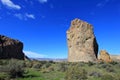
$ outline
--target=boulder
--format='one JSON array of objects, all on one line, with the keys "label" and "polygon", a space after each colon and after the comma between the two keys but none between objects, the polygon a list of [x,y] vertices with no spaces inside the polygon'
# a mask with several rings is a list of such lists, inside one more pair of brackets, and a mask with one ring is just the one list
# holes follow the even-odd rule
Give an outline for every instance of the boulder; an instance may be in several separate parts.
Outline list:
[{"label": "boulder", "polygon": [[70,28],[71,29],[67,30],[67,35],[68,51],[68,62],[86,62],[93,61],[91,62],[96,61],[97,61],[98,47],[98,45],[94,34],[92,25],[79,19],[76,19],[72,21],[71,24]]},{"label": "boulder", "polygon": [[104,62],[112,62],[112,60],[108,52],[104,50],[101,50],[100,53],[99,60],[103,61]]},{"label": "boulder", "polygon": [[17,40],[12,39],[3,35],[0,35],[0,59],[11,59],[12,58],[24,60],[25,58],[25,56],[22,50],[23,50],[23,43]]}]

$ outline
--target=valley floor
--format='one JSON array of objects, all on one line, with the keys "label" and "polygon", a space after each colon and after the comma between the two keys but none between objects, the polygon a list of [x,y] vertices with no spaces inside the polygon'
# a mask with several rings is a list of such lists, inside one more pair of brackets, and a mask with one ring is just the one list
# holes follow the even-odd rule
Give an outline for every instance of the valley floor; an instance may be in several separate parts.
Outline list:
[{"label": "valley floor", "polygon": [[107,63],[102,62],[98,63],[91,63],[93,62],[86,63],[82,62],[76,63],[60,62],[46,61],[35,61],[37,60],[29,61],[23,61],[12,59],[10,60],[0,60],[0,80],[120,80],[120,75],[119,77],[120,71],[120,63],[115,62]]}]

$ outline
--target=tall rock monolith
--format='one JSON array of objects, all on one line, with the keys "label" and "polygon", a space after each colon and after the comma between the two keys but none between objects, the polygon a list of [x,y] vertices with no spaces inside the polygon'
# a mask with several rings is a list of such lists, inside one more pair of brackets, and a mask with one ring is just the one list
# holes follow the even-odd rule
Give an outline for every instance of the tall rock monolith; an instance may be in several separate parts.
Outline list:
[{"label": "tall rock monolith", "polygon": [[67,31],[67,35],[68,51],[68,62],[87,62],[91,61],[92,62],[97,61],[98,47],[98,46],[95,35],[94,34],[92,25],[79,19],[74,19],[71,23],[71,25],[69,29]]}]

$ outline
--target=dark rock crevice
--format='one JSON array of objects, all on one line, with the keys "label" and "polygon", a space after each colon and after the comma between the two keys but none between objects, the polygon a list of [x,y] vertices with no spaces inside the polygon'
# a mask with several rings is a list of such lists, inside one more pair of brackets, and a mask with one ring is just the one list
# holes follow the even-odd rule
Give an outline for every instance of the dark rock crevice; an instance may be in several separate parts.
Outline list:
[{"label": "dark rock crevice", "polygon": [[96,54],[98,54],[98,50],[99,48],[98,47],[100,46],[98,46],[96,38],[95,37],[93,43],[94,41],[93,45],[94,44],[93,48],[94,46],[94,50],[96,58],[98,59],[98,55]]},{"label": "dark rock crevice", "polygon": [[1,34],[0,36],[0,58],[2,58],[3,54],[3,42]]}]

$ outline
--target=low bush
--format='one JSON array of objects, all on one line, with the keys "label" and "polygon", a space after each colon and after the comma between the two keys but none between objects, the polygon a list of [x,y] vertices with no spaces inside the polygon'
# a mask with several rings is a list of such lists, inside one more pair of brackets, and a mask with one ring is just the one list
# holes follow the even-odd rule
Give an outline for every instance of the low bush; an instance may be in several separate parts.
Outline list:
[{"label": "low bush", "polygon": [[112,68],[114,67],[107,67],[106,70],[108,72],[114,72],[116,71]]},{"label": "low bush", "polygon": [[119,63],[117,62],[114,61],[110,62],[110,64],[115,65]]},{"label": "low bush", "polygon": [[67,71],[66,72],[65,76],[65,80],[86,80],[87,78],[87,74],[86,70],[79,67],[79,66],[76,65],[74,66],[69,67]]},{"label": "low bush", "polygon": [[65,72],[67,70],[68,66],[66,63],[62,62],[63,63],[59,63],[55,66],[57,66],[57,71]]},{"label": "low bush", "polygon": [[93,66],[95,63],[89,61],[88,64],[88,66]]},{"label": "low bush", "polygon": [[40,69],[42,65],[41,63],[35,63],[35,65],[34,63],[32,67],[36,69]]},{"label": "low bush", "polygon": [[[81,67],[84,67],[86,63],[82,62],[79,62],[79,63],[75,63],[75,66],[77,64]],[[74,65],[74,64],[73,63],[73,65]]]},{"label": "low bush", "polygon": [[20,61],[12,59],[12,61],[11,59],[8,65],[7,64],[8,70],[8,74],[13,78],[19,77],[23,77],[24,71],[24,63],[23,63]]},{"label": "low bush", "polygon": [[30,68],[32,68],[33,64],[33,62],[31,61],[25,61],[25,67]]},{"label": "low bush", "polygon": [[11,59],[7,65],[2,67],[4,73],[7,73],[11,78],[22,77],[23,77],[24,71],[24,63],[21,61],[15,59]]},{"label": "low bush", "polygon": [[101,78],[101,80],[115,80],[115,79],[112,75],[106,74],[104,74]]},{"label": "low bush", "polygon": [[10,62],[8,60],[0,60],[0,65],[6,65]]},{"label": "low bush", "polygon": [[101,77],[102,76],[101,73],[94,71],[90,73],[89,72],[89,76],[97,77]]}]

